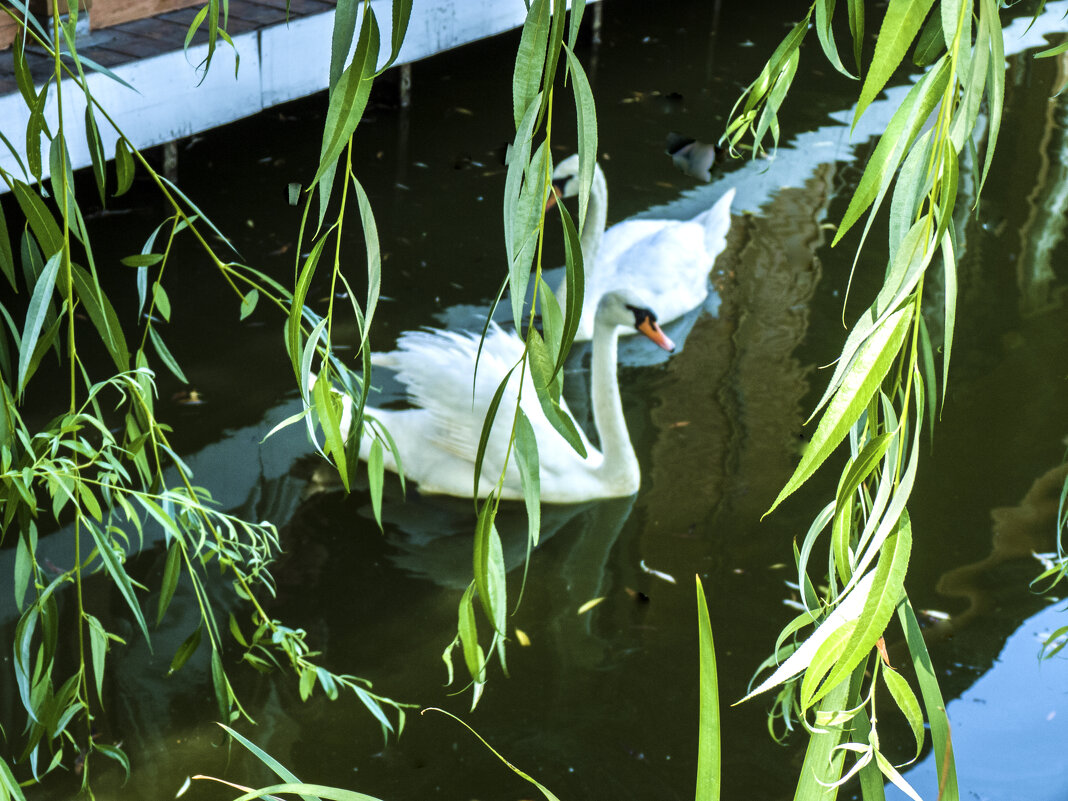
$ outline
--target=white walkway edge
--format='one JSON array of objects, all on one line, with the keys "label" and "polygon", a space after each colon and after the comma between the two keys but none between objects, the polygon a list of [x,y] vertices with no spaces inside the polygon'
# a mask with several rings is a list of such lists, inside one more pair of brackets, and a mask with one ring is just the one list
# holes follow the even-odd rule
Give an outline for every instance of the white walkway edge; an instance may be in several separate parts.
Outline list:
[{"label": "white walkway edge", "polygon": [[[187,136],[255,114],[266,108],[320,91],[327,88],[333,13],[326,13],[232,37],[241,64],[235,78],[235,51],[220,41],[210,71],[202,84],[195,67],[208,54],[206,45],[135,61],[113,68],[113,72],[137,90],[133,91],[101,73],[88,73],[90,89],[131,142],[141,149]],[[414,3],[411,19],[398,64],[412,62],[449,49],[517,27],[526,19],[523,0],[421,0]],[[62,82],[64,113],[73,168],[87,167],[91,161],[83,134],[85,96],[69,79]],[[18,92],[0,98],[0,127],[19,151],[19,156],[25,164],[25,133],[29,112]],[[381,28],[381,64],[388,58],[390,44],[391,0],[373,0],[371,4]],[[117,132],[97,114],[105,153],[113,159]],[[0,167],[25,180],[14,156],[0,144]],[[51,89],[44,112],[54,132],[58,119],[56,91]],[[42,158],[47,176],[48,155],[45,149]]]}]

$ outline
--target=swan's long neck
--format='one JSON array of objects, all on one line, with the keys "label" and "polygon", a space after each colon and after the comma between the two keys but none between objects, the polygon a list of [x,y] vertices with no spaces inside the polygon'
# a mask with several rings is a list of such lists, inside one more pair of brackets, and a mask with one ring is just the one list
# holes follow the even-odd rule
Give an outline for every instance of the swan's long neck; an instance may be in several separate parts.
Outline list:
[{"label": "swan's long neck", "polygon": [[581,248],[585,267],[588,272],[594,264],[606,226],[607,218],[607,186],[605,176],[599,165],[595,165],[593,180],[587,210],[586,219],[580,237]]},{"label": "swan's long neck", "polygon": [[617,376],[617,346],[619,335],[619,327],[606,322],[596,320],[592,343],[591,396],[594,424],[598,434],[604,459],[600,469],[605,481],[617,483],[629,494],[637,490],[639,481],[639,469],[624,417]]}]

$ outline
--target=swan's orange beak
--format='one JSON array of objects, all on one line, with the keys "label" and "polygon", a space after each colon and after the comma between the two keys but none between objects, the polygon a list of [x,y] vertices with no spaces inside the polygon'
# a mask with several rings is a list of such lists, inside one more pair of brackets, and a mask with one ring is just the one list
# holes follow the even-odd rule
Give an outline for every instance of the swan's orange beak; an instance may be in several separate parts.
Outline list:
[{"label": "swan's orange beak", "polygon": [[556,205],[562,195],[562,190],[554,184],[550,184],[550,193],[545,205],[545,211],[547,212]]},{"label": "swan's orange beak", "polygon": [[658,324],[652,319],[647,317],[638,326],[638,330],[648,338],[662,348],[670,352],[674,350],[675,346],[673,342],[666,336]]}]

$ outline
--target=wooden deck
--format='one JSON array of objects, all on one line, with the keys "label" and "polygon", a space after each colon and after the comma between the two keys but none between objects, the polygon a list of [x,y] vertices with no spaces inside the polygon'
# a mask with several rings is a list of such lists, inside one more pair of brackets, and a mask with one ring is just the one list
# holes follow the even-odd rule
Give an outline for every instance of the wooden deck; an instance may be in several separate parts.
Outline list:
[{"label": "wooden deck", "polygon": [[[144,19],[139,19],[92,30],[84,42],[79,39],[79,53],[106,67],[110,68],[169,52],[182,50],[189,26],[199,10],[199,7],[184,8]],[[233,36],[287,23],[286,0],[230,0],[228,33]],[[288,21],[333,11],[336,3],[328,0],[290,0]],[[16,91],[12,50],[0,51],[0,97]],[[52,58],[28,49],[27,58],[33,78],[38,85],[53,69]],[[191,46],[207,43],[207,34],[203,25],[192,40]]]},{"label": "wooden deck", "polygon": [[[264,109],[323,90],[328,86],[331,35],[336,0],[290,0],[288,20],[285,0],[231,0],[228,30],[234,44],[218,43],[214,64],[206,75],[195,69],[207,56],[207,34],[201,29],[184,50],[187,28],[206,0],[151,0],[178,5],[197,4],[145,19],[125,22],[79,35],[79,53],[112,71],[135,91],[99,72],[86,70],[92,95],[102,104],[128,140],[139,149],[165,143],[258,113]],[[524,24],[525,5],[517,0],[419,0],[415,5],[397,64],[409,63]],[[25,161],[25,135],[31,115],[14,81],[12,50],[0,51],[0,128],[18,152],[0,146],[0,168],[21,178]],[[85,110],[84,93],[68,78],[63,81],[63,112],[68,129],[81,128]],[[380,64],[389,56],[392,0],[370,0],[380,26]],[[92,163],[87,143],[74,136],[67,139],[71,162],[75,170]],[[53,71],[52,61],[41,52],[27,55],[37,85]],[[58,123],[58,104],[53,86],[44,102],[44,114],[50,130]],[[99,134],[104,153],[112,156],[119,131],[102,123]],[[105,6],[112,0],[93,0],[95,10]],[[7,184],[0,181],[0,193],[7,191]]]}]

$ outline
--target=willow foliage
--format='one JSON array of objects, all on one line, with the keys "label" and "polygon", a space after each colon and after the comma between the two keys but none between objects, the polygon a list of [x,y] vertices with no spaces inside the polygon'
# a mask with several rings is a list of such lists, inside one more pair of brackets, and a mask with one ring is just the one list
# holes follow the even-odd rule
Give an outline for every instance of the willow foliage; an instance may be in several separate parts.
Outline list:
[{"label": "willow foliage", "polygon": [[[404,706],[374,693],[364,679],[323,669],[304,633],[270,617],[259,599],[274,592],[269,567],[279,548],[274,525],[221,513],[170,443],[170,428],[156,415],[156,373],[163,368],[185,383],[183,369],[167,345],[174,243],[191,239],[215,270],[221,291],[233,293],[234,313],[244,320],[264,301],[286,320],[286,344],[296,376],[306,388],[313,358],[340,371],[330,352],[333,306],[321,320],[305,304],[307,290],[321,257],[332,263],[332,281],[354,294],[340,271],[340,235],[350,197],[354,197],[366,235],[367,305],[351,305],[359,327],[366,380],[368,331],[378,294],[381,264],[371,206],[352,169],[352,138],[375,76],[396,59],[411,13],[411,0],[394,0],[390,58],[379,68],[378,24],[368,0],[341,0],[332,51],[330,103],[320,164],[310,183],[305,221],[314,195],[320,208],[310,255],[298,263],[292,289],[238,260],[226,237],[179,188],[156,172],[90,89],[85,72],[94,70],[122,80],[77,52],[77,9],[39,21],[21,0],[11,0],[1,9],[20,26],[12,51],[18,88],[30,115],[25,130],[11,130],[0,120],[0,141],[14,156],[20,172],[0,171],[20,214],[0,221],[0,274],[23,301],[0,301],[0,543],[16,548],[12,589],[19,612],[7,681],[13,682],[25,714],[24,731],[4,731],[5,741],[29,769],[19,781],[32,783],[83,753],[83,787],[88,789],[98,754],[131,769],[122,748],[90,734],[103,702],[103,684],[110,658],[126,641],[107,627],[82,588],[90,574],[101,573],[115,588],[136,624],[136,635],[151,643],[151,631],[165,616],[181,582],[192,588],[201,621],[170,658],[170,671],[179,670],[198,650],[209,649],[217,715],[225,722],[247,715],[228,677],[227,650],[262,672],[283,666],[297,675],[302,699],[318,688],[332,699],[347,690],[374,716],[386,734],[404,726]],[[69,145],[81,136],[88,145],[97,195],[88,202],[106,204],[127,191],[139,170],[153,185],[169,211],[139,249],[116,265],[98,263],[74,184]],[[27,394],[43,358],[52,351],[67,371],[66,391],[48,394],[50,421],[32,429],[24,420]],[[167,553],[155,609],[145,609],[146,588],[128,571],[128,562],[144,546],[146,531],[163,539]],[[347,479],[355,457],[340,442],[335,394],[321,391],[314,402],[330,453]],[[208,29],[208,49],[199,70],[208,70],[218,41],[232,44],[224,29],[226,4],[211,0],[194,19],[185,45],[201,25]],[[226,576],[250,615],[220,622],[208,593],[209,568]],[[124,325],[105,288],[116,271],[137,285],[137,325]],[[41,532],[56,529],[69,551],[65,570],[45,562],[39,551]],[[52,71],[38,87],[31,78],[26,48],[31,44],[51,58]],[[24,798],[13,767],[0,761],[0,798]],[[327,219],[340,157],[342,186],[336,219]],[[100,125],[113,128],[118,137],[113,155],[103,153]],[[103,350],[112,373],[90,366],[83,354]],[[74,96],[86,107],[79,125],[64,108],[75,104]],[[360,395],[361,380],[344,371],[344,383]],[[353,57],[348,56],[357,18],[362,20]],[[78,317],[90,320],[91,332],[75,324]],[[46,101],[58,110],[51,118],[45,113]]]},{"label": "willow foliage", "polygon": [[[910,725],[918,756],[925,740],[924,719],[929,724],[938,768],[940,799],[959,798],[945,706],[904,585],[913,535],[906,505],[916,477],[924,425],[933,426],[948,381],[955,319],[957,234],[952,221],[962,169],[973,169],[979,192],[990,169],[999,135],[1004,96],[1005,58],[999,6],[995,0],[890,0],[880,22],[874,52],[864,54],[865,29],[872,21],[862,0],[816,0],[738,100],[723,138],[734,153],[748,140],[755,156],[763,152],[767,136],[776,146],[782,109],[806,39],[813,27],[823,56],[839,73],[860,83],[853,125],[909,57],[923,71],[899,106],[870,157],[833,240],[837,246],[853,228],[861,228],[853,270],[883,269],[883,286],[852,325],[825,392],[811,415],[818,420],[812,440],[769,513],[817,472],[835,469],[844,445],[845,459],[838,487],[794,549],[804,610],[782,630],[771,665],[779,665],[752,693],[779,688],[777,708],[787,721],[798,715],[812,734],[796,798],[832,798],[841,784],[858,774],[864,799],[882,798],[883,779],[918,797],[881,751],[875,704],[877,686],[882,685]],[[923,305],[925,280],[933,269],[940,272],[946,298],[935,323],[944,333],[939,371]],[[896,619],[911,656],[920,696],[890,662],[882,642]],[[873,266],[863,248],[876,216],[889,200],[889,262]],[[848,28],[854,62],[847,68],[839,53],[838,41]]]}]

